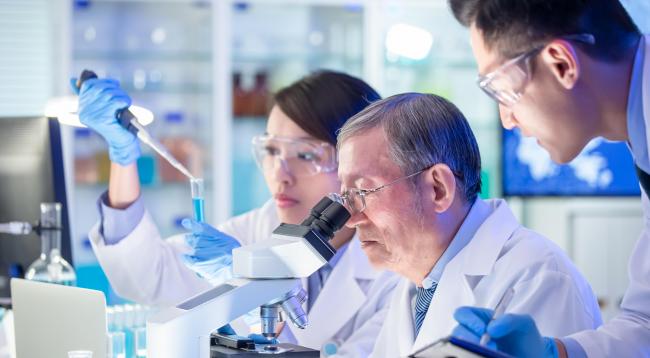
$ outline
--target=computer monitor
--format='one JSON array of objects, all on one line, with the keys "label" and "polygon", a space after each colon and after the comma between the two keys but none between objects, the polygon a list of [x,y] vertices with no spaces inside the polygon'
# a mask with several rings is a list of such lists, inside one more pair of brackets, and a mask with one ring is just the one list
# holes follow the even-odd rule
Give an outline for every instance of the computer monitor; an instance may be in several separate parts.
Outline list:
[{"label": "computer monitor", "polygon": [[523,136],[519,130],[503,130],[503,192],[505,196],[640,196],[640,190],[639,183],[635,173],[634,164],[631,154],[625,143],[620,143],[608,141],[602,138],[596,138],[587,145],[580,155],[568,164],[558,165],[552,161],[548,152],[538,144],[535,138]]},{"label": "computer monitor", "polygon": [[[37,222],[40,216],[39,203],[44,202],[58,202],[62,204],[62,221],[63,227],[61,247],[62,255],[68,262],[72,263],[70,239],[70,232],[66,194],[60,127],[57,120],[43,117],[0,118],[0,222],[19,221]],[[10,277],[22,277],[27,268],[40,254],[41,246],[40,237],[35,233],[19,236],[0,234],[0,303],[7,302],[10,295]]]}]

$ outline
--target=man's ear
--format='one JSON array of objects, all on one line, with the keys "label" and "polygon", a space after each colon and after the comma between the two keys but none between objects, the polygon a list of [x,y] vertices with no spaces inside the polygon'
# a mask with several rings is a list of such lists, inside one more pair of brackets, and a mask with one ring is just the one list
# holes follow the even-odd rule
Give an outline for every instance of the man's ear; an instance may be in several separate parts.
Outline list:
[{"label": "man's ear", "polygon": [[445,164],[436,164],[423,172],[423,176],[421,184],[421,194],[430,201],[433,209],[438,213],[442,213],[448,210],[455,198],[457,186],[455,176],[449,167]]},{"label": "man's ear", "polygon": [[568,90],[573,89],[579,78],[581,69],[576,48],[569,41],[558,39],[551,41],[542,51],[541,56],[542,62],[548,67],[551,73],[561,85],[563,87]]}]

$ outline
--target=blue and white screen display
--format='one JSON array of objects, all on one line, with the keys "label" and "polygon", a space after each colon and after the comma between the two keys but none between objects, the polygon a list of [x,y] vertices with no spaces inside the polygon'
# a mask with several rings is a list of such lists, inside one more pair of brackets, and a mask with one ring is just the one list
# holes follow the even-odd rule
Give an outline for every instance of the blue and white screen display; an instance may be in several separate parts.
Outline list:
[{"label": "blue and white screen display", "polygon": [[554,164],[546,150],[537,144],[536,139],[523,137],[517,129],[511,131],[503,130],[503,190],[505,196],[633,196],[640,195],[640,190],[631,155],[626,145],[619,142],[611,142],[601,138],[595,139],[587,145],[581,154],[570,163],[563,165]]}]

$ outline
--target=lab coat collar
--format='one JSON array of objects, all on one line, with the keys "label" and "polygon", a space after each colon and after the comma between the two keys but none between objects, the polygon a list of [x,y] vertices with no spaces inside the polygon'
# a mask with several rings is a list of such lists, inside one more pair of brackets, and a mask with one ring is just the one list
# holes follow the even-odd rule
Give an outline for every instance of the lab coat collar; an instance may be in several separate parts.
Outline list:
[{"label": "lab coat collar", "polygon": [[[427,277],[431,283],[435,283],[439,282],[446,265],[470,242],[475,235],[477,231],[491,213],[492,209],[487,203],[478,197],[471,206],[469,211],[453,239],[436,263]],[[428,289],[427,285],[423,283],[424,287]]]},{"label": "lab coat collar", "polygon": [[645,58],[650,55],[650,36],[645,36],[641,38],[634,60],[628,94],[627,113],[628,145],[634,156],[635,162],[643,171],[650,172],[650,163],[648,155],[647,130],[644,117],[647,117],[650,103],[644,103],[644,97],[646,97],[650,88],[648,88],[650,72],[650,59]]},{"label": "lab coat collar", "polygon": [[[399,312],[397,325],[400,336],[395,339],[398,345],[398,351],[401,353],[406,353],[411,351],[414,345],[415,338],[414,321],[412,307],[410,303],[412,298],[411,293],[412,282],[404,278],[400,282],[396,289],[395,298],[390,304],[398,307],[396,308]],[[395,324],[392,322],[388,322],[385,324]]]},{"label": "lab coat collar", "polygon": [[301,345],[314,349],[320,349],[325,340],[333,336],[348,322],[353,318],[363,305],[366,300],[366,294],[359,282],[373,280],[382,272],[373,269],[367,257],[360,247],[360,242],[355,235],[344,253],[332,271],[309,314],[309,323],[304,330],[292,329],[292,333]]},{"label": "lab coat collar", "polygon": [[[644,48],[642,51],[644,52],[643,77],[642,76],[643,81],[641,91],[641,96],[643,100],[642,109],[642,116],[640,112],[635,120],[635,121],[640,122],[645,124],[647,119],[650,118],[650,35],[645,35],[642,40]],[[645,161],[639,160],[634,152],[636,164],[642,169],[650,173],[650,160],[647,156],[643,157]],[[646,124],[646,151],[650,146],[650,138],[648,125]]]},{"label": "lab coat collar", "polygon": [[[507,241],[521,225],[518,222],[504,200],[498,199],[485,201],[491,207],[491,213],[479,228],[470,242],[446,266],[420,331],[411,349],[401,350],[402,351],[416,351],[438,339],[450,334],[456,324],[453,318],[453,307],[470,306],[477,304],[473,289],[480,278],[491,273],[497,259]],[[409,305],[405,305],[408,309],[408,316],[413,316]],[[407,288],[404,293],[408,295]],[[412,338],[407,342],[413,342]]]},{"label": "lab coat collar", "polygon": [[483,276],[490,273],[505,243],[515,230],[521,226],[508,206],[504,199],[495,199],[486,201],[493,211],[479,228],[473,238],[467,245],[448,265],[454,265],[453,270],[458,270],[466,275],[475,276]]}]

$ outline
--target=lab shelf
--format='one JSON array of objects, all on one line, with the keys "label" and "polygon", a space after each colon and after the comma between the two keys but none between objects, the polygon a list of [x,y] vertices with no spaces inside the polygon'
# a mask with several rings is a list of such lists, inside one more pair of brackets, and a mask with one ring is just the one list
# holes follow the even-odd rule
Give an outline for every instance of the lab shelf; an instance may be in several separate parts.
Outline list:
[{"label": "lab shelf", "polygon": [[176,51],[108,51],[86,50],[78,50],[73,53],[74,59],[80,61],[134,61],[138,62],[147,61],[172,61],[170,62],[186,61],[203,62],[210,63],[212,60],[212,54],[208,52]]}]

